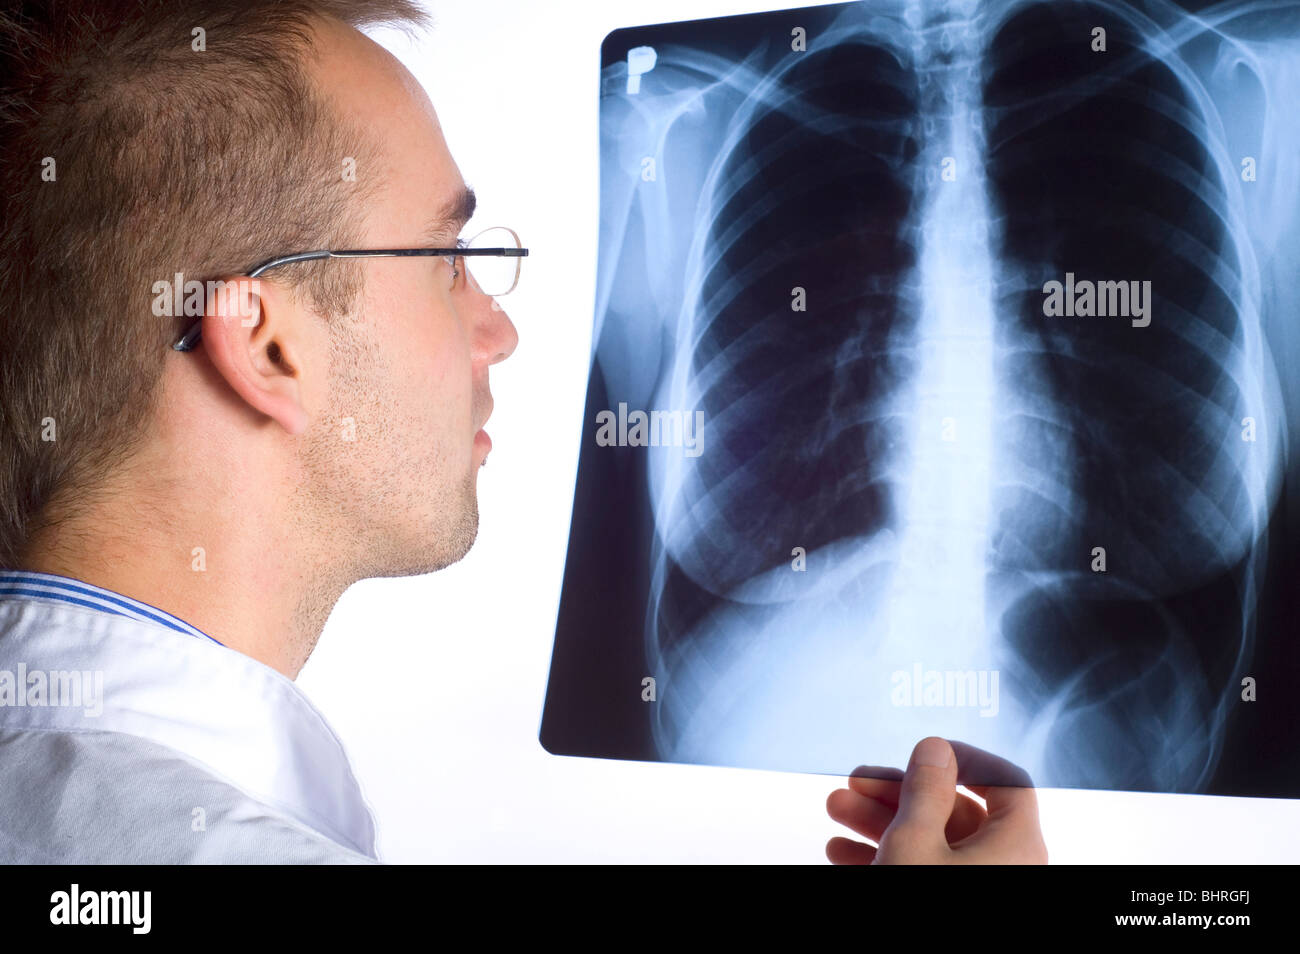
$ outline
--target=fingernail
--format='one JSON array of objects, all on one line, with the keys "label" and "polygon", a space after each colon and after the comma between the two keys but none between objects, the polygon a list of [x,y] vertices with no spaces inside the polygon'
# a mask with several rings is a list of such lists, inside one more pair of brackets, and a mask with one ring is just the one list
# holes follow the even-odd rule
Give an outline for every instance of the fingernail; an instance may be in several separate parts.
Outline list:
[{"label": "fingernail", "polygon": [[938,738],[931,737],[923,740],[916,748],[914,755],[914,762],[919,765],[942,768],[947,767],[951,757],[951,749],[947,742]]}]

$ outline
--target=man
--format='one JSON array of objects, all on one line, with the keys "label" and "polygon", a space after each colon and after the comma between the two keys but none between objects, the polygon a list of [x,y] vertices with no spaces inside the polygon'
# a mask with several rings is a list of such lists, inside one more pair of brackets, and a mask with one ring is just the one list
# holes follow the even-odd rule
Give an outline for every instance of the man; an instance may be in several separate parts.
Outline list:
[{"label": "man", "polygon": [[[406,0],[295,0],[149,4],[102,0],[13,6],[0,23],[3,235],[0,330],[0,770],[0,860],[11,862],[363,862],[376,860],[373,823],[338,739],[294,683],[341,592],[360,578],[430,573],[461,558],[477,533],[476,475],[491,446],[482,428],[492,409],[487,370],[515,350],[516,330],[457,254],[287,261],[246,282],[252,266],[314,249],[452,249],[475,208],[426,95],[404,67],[356,28],[382,22],[421,26],[424,16]],[[856,796],[885,806],[864,821],[858,802],[844,821],[867,835],[889,809],[887,783]],[[191,279],[201,282],[197,309],[169,307],[191,298]]]}]

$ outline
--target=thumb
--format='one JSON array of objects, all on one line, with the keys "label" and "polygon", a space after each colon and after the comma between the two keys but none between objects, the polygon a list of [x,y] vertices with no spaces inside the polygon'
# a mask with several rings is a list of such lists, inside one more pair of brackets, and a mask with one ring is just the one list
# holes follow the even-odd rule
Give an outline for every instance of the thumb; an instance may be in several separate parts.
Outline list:
[{"label": "thumb", "polygon": [[946,848],[945,828],[954,809],[956,797],[957,763],[952,747],[945,739],[929,736],[915,747],[902,781],[895,824],[906,827],[916,835],[920,835],[935,846]]}]

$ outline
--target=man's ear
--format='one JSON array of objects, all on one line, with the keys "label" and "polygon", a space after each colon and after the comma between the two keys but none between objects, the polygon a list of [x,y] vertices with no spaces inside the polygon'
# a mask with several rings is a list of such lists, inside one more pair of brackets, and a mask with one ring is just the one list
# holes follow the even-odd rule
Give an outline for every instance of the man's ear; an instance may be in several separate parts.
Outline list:
[{"label": "man's ear", "polygon": [[201,333],[204,349],[215,368],[235,392],[250,408],[278,422],[291,436],[304,432],[309,418],[303,402],[302,360],[308,350],[303,336],[310,332],[304,314],[282,287],[256,279],[232,277],[210,284]]}]

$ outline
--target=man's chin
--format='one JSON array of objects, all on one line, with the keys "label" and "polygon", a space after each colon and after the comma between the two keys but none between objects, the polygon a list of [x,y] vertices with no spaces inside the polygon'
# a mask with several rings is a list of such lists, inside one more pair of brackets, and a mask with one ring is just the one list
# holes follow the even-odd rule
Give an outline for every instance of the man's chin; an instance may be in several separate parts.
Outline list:
[{"label": "man's chin", "polygon": [[411,524],[403,526],[388,537],[392,544],[386,548],[380,563],[368,576],[397,577],[434,573],[458,562],[466,556],[476,540],[479,526],[479,513],[472,478],[467,483],[462,505],[452,521],[448,522],[444,519],[434,519],[413,537]]},{"label": "man's chin", "polygon": [[454,547],[439,547],[431,552],[427,547],[408,552],[406,557],[388,561],[388,565],[379,572],[375,572],[367,575],[378,577],[401,577],[431,574],[447,568],[463,559],[471,549],[475,536],[471,536]]},{"label": "man's chin", "polygon": [[479,517],[476,501],[472,501],[473,505],[464,513],[463,519],[454,526],[444,530],[434,542],[434,547],[432,552],[425,548],[423,566],[417,573],[429,573],[438,571],[458,562],[466,556],[476,541],[479,525]]}]

